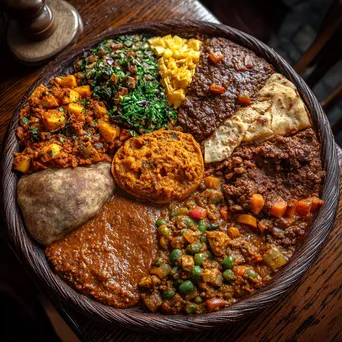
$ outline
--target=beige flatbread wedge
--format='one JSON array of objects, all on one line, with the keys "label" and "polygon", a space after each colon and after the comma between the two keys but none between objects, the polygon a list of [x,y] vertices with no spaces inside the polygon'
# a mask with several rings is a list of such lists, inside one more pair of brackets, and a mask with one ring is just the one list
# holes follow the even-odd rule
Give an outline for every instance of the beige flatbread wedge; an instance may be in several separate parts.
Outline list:
[{"label": "beige flatbread wedge", "polygon": [[34,239],[43,245],[47,245],[55,241],[60,239],[70,232],[91,219],[97,216],[104,205],[112,196],[115,188],[115,184],[110,170],[111,164],[102,162],[90,166],[82,167],[58,169],[49,169],[29,175],[25,175],[20,178],[17,189],[17,198],[25,223],[26,228]]},{"label": "beige flatbread wedge", "polygon": [[269,140],[276,136],[287,136],[311,126],[310,119],[306,108],[293,83],[288,80],[281,74],[273,74],[266,82],[265,86],[259,91],[255,102],[250,105],[239,110],[230,118],[225,121],[204,143],[206,163],[218,162],[229,157],[236,147],[244,142]]}]

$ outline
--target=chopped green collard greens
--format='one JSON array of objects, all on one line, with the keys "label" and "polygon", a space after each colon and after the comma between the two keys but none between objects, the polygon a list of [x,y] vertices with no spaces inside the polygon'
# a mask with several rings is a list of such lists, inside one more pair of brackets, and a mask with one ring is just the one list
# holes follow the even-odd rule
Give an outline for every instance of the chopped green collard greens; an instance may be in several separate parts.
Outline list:
[{"label": "chopped green collard greens", "polygon": [[122,36],[114,40],[104,40],[97,48],[85,51],[82,57],[75,64],[75,71],[81,74],[83,84],[91,84],[93,95],[106,104],[111,121],[130,130],[132,135],[147,133],[162,128],[166,128],[168,124],[174,122],[177,116],[177,111],[168,105],[166,95],[160,81],[157,59],[150,47],[146,37],[137,35]]}]

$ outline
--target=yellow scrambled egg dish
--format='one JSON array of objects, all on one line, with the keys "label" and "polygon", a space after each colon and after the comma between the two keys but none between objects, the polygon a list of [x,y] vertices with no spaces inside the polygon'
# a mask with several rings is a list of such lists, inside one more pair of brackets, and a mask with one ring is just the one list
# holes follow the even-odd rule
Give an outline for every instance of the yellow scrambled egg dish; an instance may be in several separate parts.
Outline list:
[{"label": "yellow scrambled egg dish", "polygon": [[154,37],[148,40],[158,57],[159,70],[162,77],[162,83],[166,90],[169,105],[171,105],[176,108],[180,105],[185,98],[185,93],[187,88],[190,84],[195,71],[196,66],[199,60],[200,54],[200,48],[201,42],[196,39],[185,39],[176,35],[174,36],[169,35],[162,37]]}]

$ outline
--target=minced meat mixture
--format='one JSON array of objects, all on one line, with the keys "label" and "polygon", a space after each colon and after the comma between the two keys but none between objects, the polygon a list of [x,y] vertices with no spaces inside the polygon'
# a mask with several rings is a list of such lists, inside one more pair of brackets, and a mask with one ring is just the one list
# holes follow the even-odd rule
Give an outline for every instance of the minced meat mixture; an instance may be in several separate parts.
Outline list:
[{"label": "minced meat mixture", "polygon": [[315,195],[318,196],[321,182],[324,175],[320,158],[319,144],[316,138],[314,131],[310,128],[290,137],[278,137],[273,141],[268,141],[262,144],[254,143],[238,147],[229,159],[220,164],[216,167],[216,171],[222,174],[228,183],[222,187],[228,202],[229,209],[235,212],[248,209],[249,204],[244,201],[254,193],[262,194],[265,198],[265,208],[269,209],[276,200],[280,197],[286,201],[293,199],[297,200]]}]

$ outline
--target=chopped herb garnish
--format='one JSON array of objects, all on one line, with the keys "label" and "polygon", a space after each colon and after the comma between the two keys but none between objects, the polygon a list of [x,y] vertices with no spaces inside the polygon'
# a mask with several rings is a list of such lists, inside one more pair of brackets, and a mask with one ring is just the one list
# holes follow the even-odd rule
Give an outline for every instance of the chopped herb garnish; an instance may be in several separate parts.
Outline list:
[{"label": "chopped herb garnish", "polygon": [[64,112],[64,111],[63,107],[59,107],[58,109],[60,112]]},{"label": "chopped herb garnish", "polygon": [[88,52],[99,57],[96,61],[91,63],[88,61],[89,53],[85,53],[80,61],[76,62],[75,69],[83,70],[83,84],[91,84],[93,95],[106,104],[111,121],[129,130],[132,136],[167,127],[168,123],[176,119],[177,111],[169,106],[164,90],[161,84],[157,60],[147,41],[147,37],[132,35],[130,36],[122,36],[114,40],[103,41],[98,47]]},{"label": "chopped herb garnish", "polygon": [[29,127],[29,130],[34,140],[38,141],[41,140],[41,139],[38,133],[38,127]]},{"label": "chopped herb garnish", "polygon": [[23,117],[22,119],[22,123],[26,125],[27,123],[28,125],[29,119],[27,117]]},{"label": "chopped herb garnish", "polygon": [[85,99],[80,99],[75,101],[78,102],[84,106],[84,107],[88,105],[90,102]]}]

